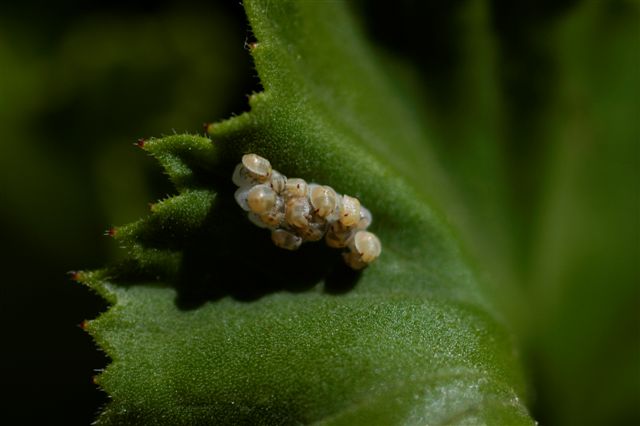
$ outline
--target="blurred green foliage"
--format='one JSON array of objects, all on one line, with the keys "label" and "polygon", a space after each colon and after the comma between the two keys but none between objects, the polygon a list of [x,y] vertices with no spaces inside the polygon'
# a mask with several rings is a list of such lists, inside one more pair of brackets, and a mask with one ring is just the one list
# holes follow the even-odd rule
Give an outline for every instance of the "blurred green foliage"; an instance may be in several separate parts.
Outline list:
[{"label": "blurred green foliage", "polygon": [[[107,397],[90,381],[96,370],[105,367],[107,360],[77,325],[106,307],[104,302],[69,280],[65,273],[80,266],[99,266],[120,252],[102,236],[109,225],[133,220],[146,212],[148,203],[172,190],[155,163],[132,146],[139,137],[201,129],[202,122],[244,110],[247,94],[255,84],[249,58],[243,48],[247,35],[242,8],[238,5],[152,3],[147,5],[112,2],[104,5],[57,1],[55,5],[29,1],[0,5],[0,221],[3,225],[2,255],[4,270],[1,293],[3,331],[11,343],[3,347],[2,380],[22,404],[10,404],[5,414],[9,419],[13,410],[25,422],[47,419],[45,423],[89,424]],[[41,409],[24,411],[21,406],[29,401]]]},{"label": "blurred green foliage", "polygon": [[[472,215],[454,207],[447,211],[494,290],[499,303],[519,334],[534,396],[533,416],[545,424],[640,424],[639,234],[640,50],[639,9],[634,0],[532,1],[523,2],[458,0],[449,2],[359,3],[355,10],[398,81],[398,88],[415,101],[416,109],[438,150],[438,161],[453,179],[450,205],[475,205]],[[110,223],[125,223],[145,213],[145,205],[170,191],[151,160],[128,151],[137,137],[198,130],[201,123],[245,110],[245,95],[256,87],[243,44],[248,35],[240,7],[199,4],[186,8],[163,2],[146,8],[113,4],[105,7],[60,3],[54,8],[34,1],[15,6],[3,5],[0,20],[0,217],[4,226],[2,254],[6,272],[1,291],[3,322],[10,342],[4,352],[3,375],[17,398],[44,408],[43,412],[22,412],[23,416],[47,416],[87,424],[103,399],[90,382],[91,370],[106,365],[91,343],[74,325],[104,307],[103,302],[66,282],[62,274],[69,269],[101,265],[117,252],[98,237]]]}]

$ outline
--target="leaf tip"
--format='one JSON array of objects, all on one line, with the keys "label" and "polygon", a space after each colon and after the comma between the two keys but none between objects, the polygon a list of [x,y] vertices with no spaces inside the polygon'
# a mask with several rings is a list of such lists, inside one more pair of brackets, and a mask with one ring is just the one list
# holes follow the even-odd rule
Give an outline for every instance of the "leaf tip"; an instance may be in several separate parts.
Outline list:
[{"label": "leaf tip", "polygon": [[208,123],[208,122],[203,124],[203,127],[205,131],[205,134],[210,135],[213,133],[215,126],[216,128],[215,123]]},{"label": "leaf tip", "polygon": [[136,146],[142,149],[144,149],[147,141],[145,138],[140,138],[133,144]]},{"label": "leaf tip", "polygon": [[81,271],[71,270],[73,271],[68,271],[67,274],[73,282],[80,282],[82,279],[81,275],[82,273]]},{"label": "leaf tip", "polygon": [[113,226],[112,226],[108,228],[104,233],[105,236],[112,237],[112,238],[116,237],[117,233],[117,228]]}]

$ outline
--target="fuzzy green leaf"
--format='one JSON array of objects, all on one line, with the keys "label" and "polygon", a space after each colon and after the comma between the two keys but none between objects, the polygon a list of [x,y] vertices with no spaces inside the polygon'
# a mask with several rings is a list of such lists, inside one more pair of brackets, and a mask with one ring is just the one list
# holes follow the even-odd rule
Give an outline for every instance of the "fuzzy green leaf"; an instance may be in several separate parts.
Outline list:
[{"label": "fuzzy green leaf", "polygon": [[[97,380],[113,399],[98,420],[105,424],[291,424],[320,422],[330,424],[532,424],[523,402],[524,386],[509,330],[491,304],[442,213],[447,180],[434,161],[429,144],[410,103],[400,97],[366,45],[342,2],[245,1],[245,7],[258,42],[251,50],[265,91],[250,98],[251,112],[210,127],[210,138],[186,135],[146,141],[143,148],[159,160],[180,193],[153,206],[150,217],[114,230],[114,236],[131,254],[122,263],[97,272],[83,273],[78,277],[113,303],[111,309],[86,326],[113,361]],[[329,184],[339,191],[357,196],[374,214],[372,229],[384,243],[381,259],[360,274],[343,266],[339,253],[321,244],[309,244],[293,254],[273,247],[267,232],[252,226],[234,200],[230,174],[243,153],[255,152],[270,159],[275,168],[287,175]]]}]

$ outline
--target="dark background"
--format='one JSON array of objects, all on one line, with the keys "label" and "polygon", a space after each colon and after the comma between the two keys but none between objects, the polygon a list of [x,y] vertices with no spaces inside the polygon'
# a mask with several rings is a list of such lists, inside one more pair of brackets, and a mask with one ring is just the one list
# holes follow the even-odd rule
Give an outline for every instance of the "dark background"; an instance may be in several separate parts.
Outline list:
[{"label": "dark background", "polygon": [[188,3],[164,1],[142,2],[47,2],[3,2],[0,13],[0,222],[3,226],[1,252],[4,276],[1,288],[3,335],[1,374],[5,395],[0,418],[16,424],[90,424],[107,398],[92,382],[92,376],[109,362],[79,325],[107,308],[103,300],[88,289],[70,280],[68,270],[99,268],[118,255],[118,248],[103,234],[110,225],[127,223],[147,213],[147,204],[174,191],[154,161],[133,145],[138,138],[181,132],[202,132],[203,121],[219,120],[246,109],[246,96],[260,87],[244,44],[249,35],[243,8],[236,2],[210,2]]},{"label": "dark background", "polygon": [[[102,234],[110,225],[127,223],[147,213],[147,204],[173,191],[154,161],[133,146],[137,138],[182,132],[202,132],[202,124],[248,110],[246,96],[261,89],[245,44],[252,39],[241,4],[235,1],[205,2],[149,1],[130,5],[123,1],[99,2],[62,1],[54,3],[27,0],[0,5],[0,217],[4,278],[0,287],[3,330],[2,382],[5,393],[1,417],[20,419],[20,423],[89,424],[108,398],[92,384],[92,376],[109,362],[78,325],[107,308],[102,299],[70,280],[67,271],[97,268],[118,257],[118,248]],[[554,51],[554,31],[585,1],[522,1],[495,0],[486,2],[482,14],[499,52],[495,79],[508,107],[499,147],[509,161],[517,248],[520,275],[526,277],[532,274],[529,249],[537,231],[526,225],[535,221],[539,211],[530,201],[536,196],[553,139],[544,138],[556,93],[563,91],[559,75],[566,71]],[[357,18],[381,53],[411,63],[440,125],[439,154],[455,168],[467,149],[461,136],[445,132],[465,124],[464,85],[459,82],[467,76],[469,32],[478,16],[467,12],[470,0],[403,2],[353,2]],[[637,268],[629,262],[638,250],[637,215],[629,227],[633,243],[612,249],[626,251],[617,274],[625,283],[610,285],[612,292],[625,291],[620,298],[605,298],[612,338],[601,345],[625,354],[625,365],[634,369],[612,374],[628,377],[600,390],[591,370],[570,372],[561,386],[552,359],[565,357],[567,365],[580,365],[578,353],[548,344],[546,353],[534,349],[525,359],[535,387],[533,416],[547,424],[563,424],[569,417],[578,425],[606,420],[610,424],[638,423],[638,332]],[[637,12],[630,2],[613,0],[606,12],[612,15],[592,31],[591,38],[605,37],[614,26],[638,25]],[[588,387],[605,394],[601,407],[587,407],[588,400],[557,399],[559,390]],[[638,164],[637,121],[620,123],[634,138],[630,161]],[[632,219],[637,211],[638,182],[628,182],[627,195],[635,200]],[[602,88],[617,75],[602,74]],[[639,33],[627,42],[638,48]],[[588,304],[599,297],[595,292],[584,300]],[[572,277],[590,272],[579,267]],[[607,370],[607,356],[597,355]],[[523,344],[537,347],[535,337]],[[638,56],[628,61],[638,69]],[[606,272],[613,262],[598,269]]]}]

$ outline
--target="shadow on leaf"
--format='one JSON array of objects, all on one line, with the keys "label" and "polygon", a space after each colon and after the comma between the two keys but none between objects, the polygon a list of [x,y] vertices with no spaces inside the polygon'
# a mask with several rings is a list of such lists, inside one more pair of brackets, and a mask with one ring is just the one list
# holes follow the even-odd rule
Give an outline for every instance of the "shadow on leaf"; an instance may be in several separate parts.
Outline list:
[{"label": "shadow on leaf", "polygon": [[197,307],[206,301],[218,299],[228,295],[240,301],[252,301],[277,291],[300,292],[309,290],[321,281],[325,280],[325,291],[331,293],[343,293],[354,287],[359,275],[345,265],[339,253],[320,242],[316,244],[305,244],[298,251],[292,252],[280,249],[273,245],[268,231],[254,226],[235,202],[232,187],[228,186],[220,192],[207,218],[204,232],[195,236],[183,252],[182,266],[177,282],[178,296],[177,303],[183,310]]},{"label": "shadow on leaf", "polygon": [[346,293],[355,287],[360,275],[344,264],[340,252],[325,245],[323,241],[305,244],[299,250],[292,252],[277,248],[271,241],[269,232],[250,223],[245,214],[236,203],[233,194],[235,186],[220,179],[207,179],[218,191],[200,227],[192,229],[171,226],[153,215],[145,221],[135,239],[141,253],[136,260],[121,264],[113,270],[116,283],[123,285],[138,285],[154,280],[162,280],[177,289],[176,303],[179,308],[185,310],[195,309],[209,301],[214,301],[229,296],[239,301],[250,302],[272,293],[284,291],[293,293],[309,291],[323,280],[325,293],[337,295]]}]

